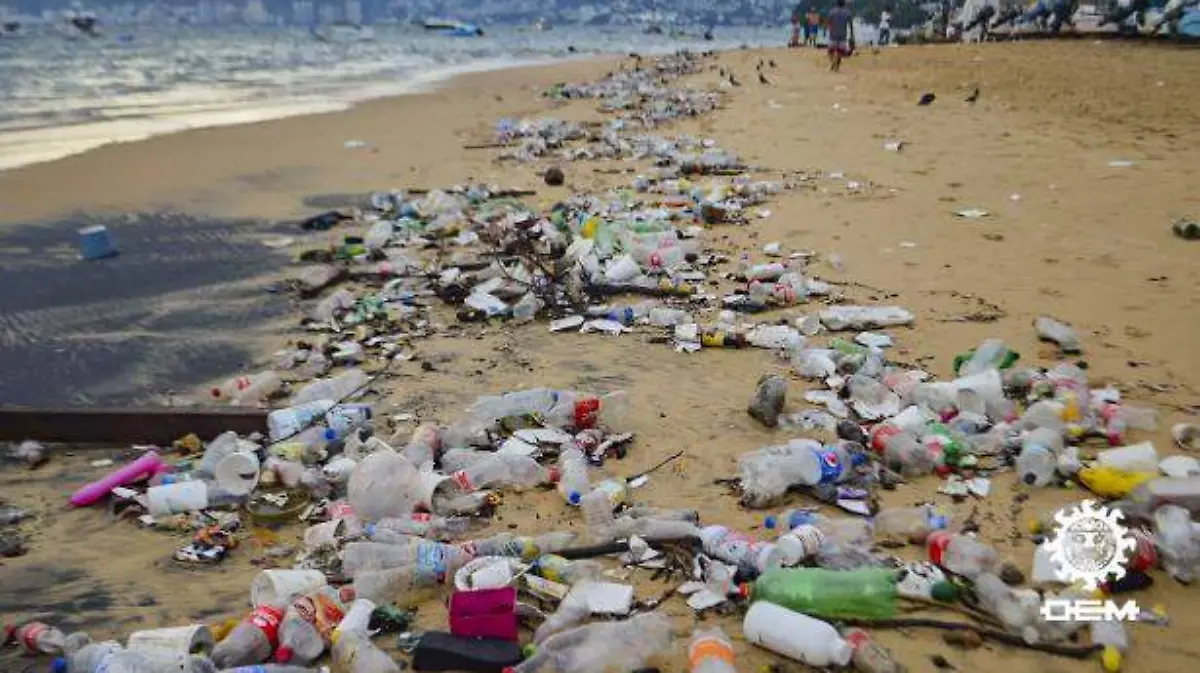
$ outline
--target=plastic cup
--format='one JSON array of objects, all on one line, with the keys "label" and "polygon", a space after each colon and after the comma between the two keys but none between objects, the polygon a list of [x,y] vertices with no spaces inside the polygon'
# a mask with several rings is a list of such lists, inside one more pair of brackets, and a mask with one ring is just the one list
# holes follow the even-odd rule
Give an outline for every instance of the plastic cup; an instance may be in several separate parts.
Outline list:
[{"label": "plastic cup", "polygon": [[512,559],[501,557],[483,557],[471,561],[458,571],[455,576],[455,587],[461,591],[470,591],[499,588],[509,586],[514,579]]},{"label": "plastic cup", "polygon": [[435,494],[442,485],[451,478],[447,476],[439,473],[422,471],[419,473],[420,485],[418,506],[427,510],[432,510],[432,501]]},{"label": "plastic cup", "polygon": [[256,455],[247,453],[232,453],[221,460],[216,466],[214,474],[217,483],[222,489],[237,495],[247,495],[257,486],[260,476],[260,464]]},{"label": "plastic cup", "polygon": [[194,511],[203,509],[208,506],[207,487],[206,482],[197,480],[167,484],[152,487],[146,492],[149,503],[149,513],[154,516],[161,516]]},{"label": "plastic cup", "polygon": [[346,521],[342,519],[335,519],[314,525],[305,530],[303,538],[306,549],[315,550],[324,547],[337,547],[339,539],[338,534]]},{"label": "plastic cup", "polygon": [[214,638],[208,626],[201,624],[193,624],[187,626],[138,631],[131,634],[128,640],[128,649],[134,650],[167,652],[172,655],[180,654],[187,655],[208,655],[214,647]]},{"label": "plastic cup", "polygon": [[251,587],[252,604],[256,607],[263,605],[280,605],[289,601],[296,596],[308,594],[326,585],[326,578],[320,570],[284,569],[263,570],[253,581]]}]

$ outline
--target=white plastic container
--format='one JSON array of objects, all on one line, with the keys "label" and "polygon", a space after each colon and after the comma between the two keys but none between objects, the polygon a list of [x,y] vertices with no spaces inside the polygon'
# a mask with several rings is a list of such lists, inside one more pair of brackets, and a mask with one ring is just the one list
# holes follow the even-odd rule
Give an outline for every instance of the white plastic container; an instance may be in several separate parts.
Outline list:
[{"label": "white plastic container", "polygon": [[605,280],[611,283],[620,283],[627,282],[641,275],[641,268],[631,256],[624,255],[609,264],[604,274]]},{"label": "white plastic container", "polygon": [[814,667],[845,666],[850,662],[853,652],[851,645],[844,640],[833,626],[825,622],[765,601],[757,601],[749,608],[743,623],[743,633],[748,642]]},{"label": "white plastic container", "polygon": [[256,455],[250,453],[236,452],[225,457],[215,466],[214,475],[217,485],[222,489],[230,493],[238,495],[246,495],[253,491],[259,482],[260,474],[260,463]]},{"label": "white plastic container", "polygon": [[194,624],[186,626],[138,631],[131,634],[128,640],[128,649],[133,650],[188,655],[209,655],[214,647],[214,639],[209,627],[203,624]]},{"label": "white plastic container", "polygon": [[147,491],[147,497],[149,504],[149,513],[153,516],[161,516],[194,511],[206,508],[208,504],[208,489],[206,481],[194,480],[161,485],[152,487]]},{"label": "white plastic container", "polygon": [[253,581],[251,587],[251,597],[253,606],[270,605],[279,605],[289,601],[294,597],[308,594],[326,585],[325,575],[319,570],[285,569],[263,570]]},{"label": "white plastic container", "polygon": [[1100,452],[1097,457],[1098,463],[1103,466],[1125,471],[1158,473],[1159,457],[1152,442],[1147,441]]}]

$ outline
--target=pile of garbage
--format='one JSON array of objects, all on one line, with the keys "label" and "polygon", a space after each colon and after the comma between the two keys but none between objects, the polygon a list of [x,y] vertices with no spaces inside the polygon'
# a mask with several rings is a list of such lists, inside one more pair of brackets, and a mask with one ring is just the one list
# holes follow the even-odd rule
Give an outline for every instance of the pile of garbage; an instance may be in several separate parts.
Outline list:
[{"label": "pile of garbage", "polygon": [[[1159,564],[1178,581],[1192,581],[1200,555],[1191,517],[1200,507],[1200,463],[1187,454],[1164,457],[1136,435],[1156,428],[1156,415],[1089,381],[1084,368],[1065,360],[1048,369],[1029,367],[998,338],[955,357],[949,381],[887,357],[891,334],[916,320],[904,307],[848,304],[841,289],[818,278],[815,259],[839,266],[838,257],[765,244],[760,262],[705,247],[712,226],[748,224],[763,204],[795,182],[756,182],[740,172],[741,164],[706,141],[629,134],[612,124],[602,133],[613,157],[651,161],[664,171],[635,177],[627,188],[574,196],[541,212],[519,200],[521,193],[480,185],[428,191],[378,193],[364,212],[322,214],[303,223],[308,230],[363,225],[367,233],[304,255],[313,262],[289,287],[312,302],[301,324],[311,337],[277,353],[274,369],[225,381],[210,392],[215,401],[253,407],[286,398],[259,436],[182,437],[172,448],[149,450],[71,496],[74,507],[110,501],[124,517],[193,537],[173,558],[187,565],[219,563],[233,553],[247,525],[305,525],[298,544],[268,548],[272,563],[250,586],[250,612],[233,625],[191,625],[133,633],[124,645],[30,621],[7,634],[31,653],[55,655],[66,673],[192,671],[302,673],[328,657],[337,670],[370,673],[401,671],[397,650],[414,670],[597,672],[650,667],[685,636],[692,671],[736,671],[732,642],[720,626],[684,633],[658,608],[676,600],[696,612],[743,613],[741,628],[746,641],[811,667],[852,666],[865,673],[905,670],[865,628],[942,628],[957,647],[977,647],[985,640],[1078,659],[1101,654],[1109,671],[1117,668],[1130,640],[1122,622],[1087,622],[1046,612],[1047,605],[1144,588]],[[546,320],[550,330],[624,334],[636,329],[685,353],[708,347],[770,349],[796,378],[809,382],[804,409],[789,408],[790,376],[771,373],[761,378],[747,411],[782,439],[741,457],[732,484],[745,508],[765,510],[765,538],[700,518],[695,511],[659,508],[639,494],[657,469],[623,477],[601,476],[597,468],[635,449],[626,417],[630,394],[535,388],[482,397],[453,422],[398,429],[370,402],[394,363],[412,358],[412,344],[446,329],[435,301],[451,307],[457,322]],[[1109,504],[1087,502],[1039,517],[1032,577],[1027,578],[978,536],[975,520],[958,521],[936,503],[880,508],[878,493],[906,480],[940,477],[941,491],[957,501],[989,497],[992,477],[1013,470],[1023,490],[1075,482]],[[667,88],[665,80],[699,71],[701,60],[690,55],[615,74],[595,85],[558,88],[556,97],[596,97],[634,119],[667,120],[664,100],[688,115],[706,100]],[[480,533],[490,515],[507,505],[505,493],[556,490],[565,511],[577,511],[586,531]],[[587,136],[582,126],[547,122],[506,126],[507,136],[560,149]],[[1039,336],[1072,357],[1083,349],[1072,327],[1047,316],[1033,325]],[[446,629],[415,631],[411,611],[433,597],[448,598]],[[629,573],[670,583],[660,597],[638,599]],[[812,302],[809,314],[756,324],[750,317]],[[1200,450],[1200,429],[1181,424],[1172,433],[1184,451]],[[1071,546],[1084,532],[1112,554],[1101,560]],[[1152,626],[1168,624],[1162,610],[1136,609],[1130,618]],[[925,546],[926,562],[897,558],[907,543]],[[955,621],[901,616],[915,609],[950,613]],[[638,303],[613,303],[619,295],[639,295]],[[1074,640],[1086,628],[1090,646]]]}]

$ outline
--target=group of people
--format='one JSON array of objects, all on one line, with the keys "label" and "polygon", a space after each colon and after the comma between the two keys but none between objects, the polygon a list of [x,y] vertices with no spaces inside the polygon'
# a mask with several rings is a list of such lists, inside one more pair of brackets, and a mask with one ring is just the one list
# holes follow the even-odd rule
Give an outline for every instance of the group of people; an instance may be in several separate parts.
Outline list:
[{"label": "group of people", "polygon": [[[847,0],[834,0],[833,5],[822,21],[821,14],[816,7],[810,4],[806,9],[803,3],[796,5],[792,15],[792,36],[789,42],[789,47],[816,46],[819,31],[823,23],[826,29],[827,51],[830,62],[830,69],[835,72],[839,71],[842,59],[852,54],[855,46],[855,40],[852,14],[847,5]],[[881,12],[878,30],[878,45],[889,45],[891,38],[891,8],[886,8]],[[803,31],[803,43],[801,39],[801,31]]]}]

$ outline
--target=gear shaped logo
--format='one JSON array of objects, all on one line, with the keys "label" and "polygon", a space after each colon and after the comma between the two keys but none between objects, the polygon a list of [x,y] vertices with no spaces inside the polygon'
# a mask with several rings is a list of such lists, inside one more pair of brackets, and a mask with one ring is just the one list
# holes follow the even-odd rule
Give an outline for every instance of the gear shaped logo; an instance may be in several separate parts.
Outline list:
[{"label": "gear shaped logo", "polygon": [[1137,546],[1137,541],[1121,523],[1122,515],[1120,511],[1096,505],[1095,501],[1085,500],[1074,508],[1060,510],[1054,515],[1058,525],[1054,538],[1045,543],[1061,578],[1067,582],[1080,582],[1086,590],[1093,590],[1103,581],[1109,578],[1119,579],[1125,576],[1124,563]]}]

